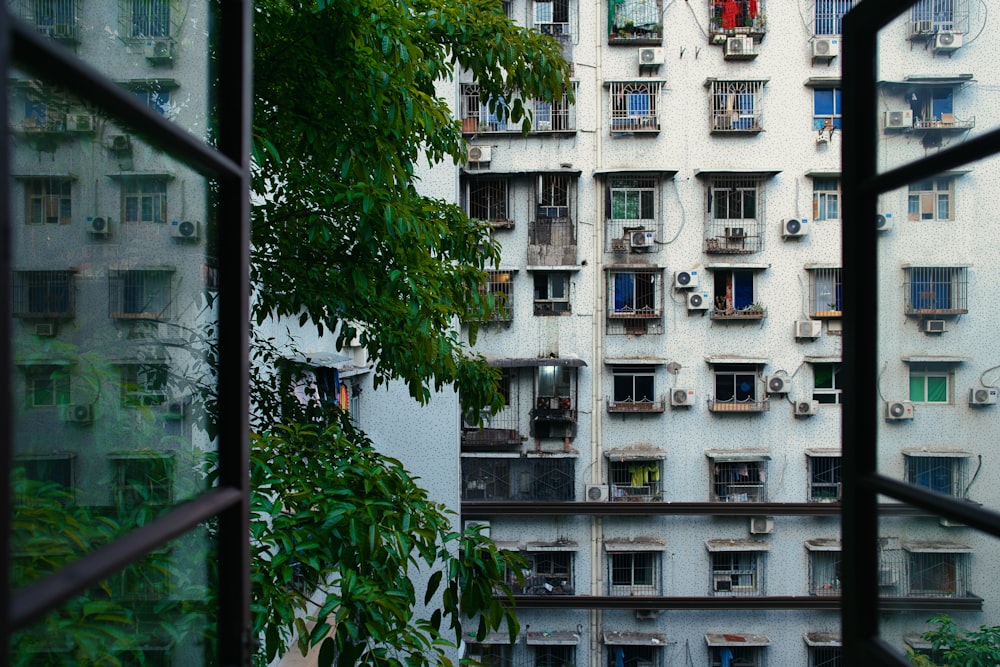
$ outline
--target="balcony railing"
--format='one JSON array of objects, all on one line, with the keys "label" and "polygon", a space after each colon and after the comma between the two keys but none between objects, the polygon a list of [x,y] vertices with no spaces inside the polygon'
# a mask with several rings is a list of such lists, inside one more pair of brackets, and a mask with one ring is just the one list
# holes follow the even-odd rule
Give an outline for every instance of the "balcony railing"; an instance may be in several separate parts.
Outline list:
[{"label": "balcony railing", "polygon": [[728,401],[717,400],[713,398],[709,398],[708,403],[708,407],[711,412],[728,413],[755,413],[764,412],[769,410],[769,402],[767,399],[759,400],[754,399],[743,401],[728,400]]},{"label": "balcony railing", "polygon": [[575,499],[574,459],[570,458],[463,458],[462,463],[462,501],[570,501]]},{"label": "balcony railing", "polygon": [[663,412],[665,408],[665,398],[662,397],[656,400],[634,400],[628,399],[620,400],[616,400],[612,398],[607,398],[607,409],[609,413],[656,413]]}]

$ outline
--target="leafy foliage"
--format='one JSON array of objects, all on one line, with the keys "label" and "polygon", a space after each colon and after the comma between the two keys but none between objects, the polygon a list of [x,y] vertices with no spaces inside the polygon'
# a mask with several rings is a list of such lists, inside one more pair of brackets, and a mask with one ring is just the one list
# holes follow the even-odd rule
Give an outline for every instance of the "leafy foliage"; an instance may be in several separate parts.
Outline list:
[{"label": "leafy foliage", "polygon": [[922,638],[931,642],[933,654],[938,661],[933,660],[927,656],[910,653],[909,658],[913,663],[922,667],[934,667],[938,665],[950,667],[993,667],[1000,663],[1000,626],[980,626],[978,630],[970,631],[961,630],[952,618],[946,615],[938,615],[928,620],[938,628],[922,633]]}]

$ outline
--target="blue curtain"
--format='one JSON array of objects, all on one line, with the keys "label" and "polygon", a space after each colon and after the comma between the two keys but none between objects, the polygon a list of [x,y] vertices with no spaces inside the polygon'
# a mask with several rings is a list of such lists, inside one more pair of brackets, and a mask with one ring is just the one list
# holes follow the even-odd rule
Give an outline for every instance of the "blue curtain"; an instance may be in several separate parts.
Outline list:
[{"label": "blue curtain", "polygon": [[635,276],[631,273],[620,273],[615,274],[614,297],[614,311],[619,312],[628,307],[630,308],[634,306],[635,296]]}]

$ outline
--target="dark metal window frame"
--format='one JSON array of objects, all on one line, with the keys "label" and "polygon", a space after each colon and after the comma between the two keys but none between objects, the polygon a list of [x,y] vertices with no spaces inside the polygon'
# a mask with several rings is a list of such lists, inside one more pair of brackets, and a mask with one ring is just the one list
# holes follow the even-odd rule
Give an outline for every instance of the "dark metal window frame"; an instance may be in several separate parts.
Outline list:
[{"label": "dark metal window frame", "polygon": [[[879,635],[881,609],[878,598],[878,494],[956,521],[995,537],[1000,536],[1000,513],[954,498],[948,498],[879,473],[877,463],[877,413],[870,408],[877,403],[878,306],[872,282],[878,271],[877,232],[873,225],[844,225],[843,247],[853,248],[844,258],[844,292],[852,308],[844,313],[844,362],[851,371],[845,378],[845,389],[853,399],[844,405],[842,439],[852,446],[844,447],[843,552],[845,570],[855,573],[843,589],[842,623],[845,664],[907,665],[905,658]],[[843,80],[851,83],[844,88],[843,219],[874,220],[878,211],[878,197],[919,180],[1000,153],[1000,129],[996,129],[881,174],[878,169],[877,62],[877,32],[908,11],[914,0],[883,0],[879,2],[861,2],[844,17],[845,42],[852,46],[843,53]]]},{"label": "dark metal window frame", "polygon": [[[252,2],[217,2],[215,17],[218,39],[213,48],[215,112],[226,121],[218,124],[214,148],[138,102],[131,92],[38,33],[34,27],[16,20],[7,6],[0,9],[0,63],[8,81],[13,68],[26,69],[84,99],[100,99],[103,107],[148,139],[150,143],[218,180],[218,208],[229,212],[227,231],[218,250],[219,276],[219,427],[218,446],[220,477],[216,487],[49,576],[15,591],[10,591],[10,513],[0,512],[0,614],[0,650],[9,656],[11,636],[75,596],[207,521],[215,521],[218,529],[216,558],[227,566],[219,569],[217,600],[227,601],[217,607],[218,665],[249,665],[252,648],[249,606],[248,481],[248,326],[249,170],[251,113]],[[10,143],[0,144],[0,211],[4,212],[0,226],[0,291],[5,313],[0,320],[0,340],[12,340],[12,255],[10,248],[13,197],[11,189]],[[12,420],[5,417],[0,435],[0,451],[5,470],[12,469]],[[0,405],[14,406],[12,374],[6,373],[0,384]],[[5,88],[4,101],[0,106],[0,126],[9,128],[10,90]],[[0,364],[9,369],[13,363],[13,351],[8,344],[0,346]],[[0,476],[0,497],[10,497],[10,476]]]}]

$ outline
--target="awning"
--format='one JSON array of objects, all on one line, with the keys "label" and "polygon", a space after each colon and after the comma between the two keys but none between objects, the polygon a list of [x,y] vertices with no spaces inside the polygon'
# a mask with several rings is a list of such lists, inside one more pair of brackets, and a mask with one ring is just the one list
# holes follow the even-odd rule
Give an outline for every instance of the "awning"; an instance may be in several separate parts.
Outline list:
[{"label": "awning", "polygon": [[754,449],[752,450],[749,449],[745,450],[705,450],[705,456],[715,461],[726,462],[755,461],[771,460],[771,455],[766,450]]},{"label": "awning", "polygon": [[808,448],[804,450],[805,455],[809,457],[839,457],[843,454],[839,447],[832,447],[830,448]]},{"label": "awning", "polygon": [[915,457],[969,458],[974,455],[971,452],[960,450],[931,449],[923,448],[918,449],[914,448],[908,448],[901,451],[904,456]]},{"label": "awning", "polygon": [[934,75],[922,74],[908,75],[902,80],[883,80],[878,82],[879,85],[894,91],[902,91],[924,87],[957,87],[974,81],[973,76],[970,72],[952,75]]},{"label": "awning", "polygon": [[581,270],[582,266],[580,265],[529,265],[524,268],[529,272],[539,271],[550,272],[576,272]]},{"label": "awning", "polygon": [[571,357],[557,358],[559,357],[546,357],[542,358],[514,358],[492,359],[488,361],[489,365],[502,368],[507,367],[529,367],[552,366],[575,367],[586,367],[587,365],[582,359]]},{"label": "awning", "polygon": [[632,446],[620,447],[606,450],[603,455],[610,460],[615,461],[658,460],[664,460],[667,456],[667,452],[661,449],[655,447],[650,444],[639,444]]},{"label": "awning", "polygon": [[658,357],[629,357],[627,358],[607,358],[603,361],[608,365],[628,365],[632,366],[641,365],[664,365],[667,363],[667,359]]},{"label": "awning", "polygon": [[705,269],[710,270],[765,270],[771,267],[771,264],[759,263],[713,263],[705,265]]},{"label": "awning", "polygon": [[665,646],[667,643],[666,635],[659,633],[652,633],[630,632],[620,631],[622,632],[605,632],[603,635],[603,640],[606,645],[656,646]]},{"label": "awning", "polygon": [[673,178],[679,170],[665,167],[655,167],[645,166],[643,167],[616,167],[598,168],[593,171],[594,176],[621,174],[655,174]]},{"label": "awning", "polygon": [[963,363],[970,360],[970,357],[949,355],[907,355],[902,357],[902,361],[909,363],[933,363],[954,364]]},{"label": "awning", "polygon": [[838,355],[804,355],[803,360],[807,363],[840,363],[843,359]]},{"label": "awning", "polygon": [[817,76],[813,77],[810,77],[805,81],[804,86],[812,88],[833,88],[840,87],[842,83],[841,77],[837,76]]},{"label": "awning", "polygon": [[841,178],[841,170],[815,169],[811,169],[805,172],[805,176],[811,178]]},{"label": "awning", "polygon": [[704,358],[707,364],[735,364],[758,365],[765,365],[769,363],[769,359],[756,357],[746,357],[738,355],[710,355]]},{"label": "awning", "polygon": [[605,539],[603,543],[604,547],[607,552],[629,552],[652,551],[662,551],[665,547],[665,541],[650,537],[637,537],[635,538],[617,538]]},{"label": "awning", "polygon": [[554,631],[550,632],[530,632],[526,633],[526,645],[574,646],[579,643],[580,637],[578,633],[569,631]]},{"label": "awning", "polygon": [[830,269],[841,269],[842,265],[839,263],[805,263],[803,268],[807,270]]},{"label": "awning", "polygon": [[836,538],[820,538],[808,540],[803,544],[808,551],[827,551],[838,552],[842,550],[841,540]]},{"label": "awning", "polygon": [[806,645],[812,647],[838,647],[842,645],[842,642],[840,633],[822,632],[806,632],[803,636]]},{"label": "awning", "polygon": [[911,553],[972,553],[973,549],[966,545],[948,541],[908,541],[901,544],[902,548]]},{"label": "awning", "polygon": [[710,168],[708,169],[695,169],[694,173],[696,177],[735,176],[758,176],[766,178],[771,178],[783,171],[779,169],[744,169]]},{"label": "awning", "polygon": [[487,634],[482,641],[477,641],[473,638],[467,643],[471,643],[485,645],[511,645],[510,636],[508,632],[493,632]]},{"label": "awning", "polygon": [[533,169],[497,171],[493,170],[488,171],[472,170],[467,170],[461,167],[460,174],[468,176],[480,176],[495,177],[512,176],[535,175],[562,175],[579,176],[583,173],[581,169],[564,168],[554,169]]},{"label": "awning", "polygon": [[770,551],[770,543],[757,540],[745,539],[711,539],[705,541],[706,548],[710,552],[751,552]]},{"label": "awning", "polygon": [[569,551],[575,551],[579,549],[579,545],[576,541],[563,540],[565,541],[541,542],[527,542],[525,551],[540,552]]},{"label": "awning", "polygon": [[905,263],[901,265],[901,269],[911,269],[915,268],[920,269],[932,268],[951,269],[956,269],[969,268],[973,265],[969,263],[958,263],[954,262],[944,263],[934,263],[922,262],[920,263]]},{"label": "awning", "polygon": [[740,633],[705,633],[706,642],[709,647],[728,646],[769,646],[771,643],[770,639],[764,635]]}]

